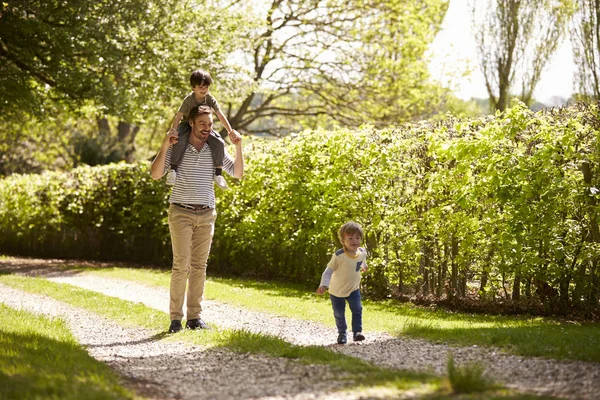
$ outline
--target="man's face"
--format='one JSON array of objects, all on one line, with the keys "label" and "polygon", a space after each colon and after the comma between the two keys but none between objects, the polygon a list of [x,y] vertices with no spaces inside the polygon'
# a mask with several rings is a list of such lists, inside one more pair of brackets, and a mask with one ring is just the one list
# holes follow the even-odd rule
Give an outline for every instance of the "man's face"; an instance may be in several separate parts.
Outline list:
[{"label": "man's face", "polygon": [[191,120],[192,133],[196,138],[202,141],[206,141],[212,129],[213,123],[213,119],[212,114],[200,114],[200,115],[195,116],[193,123]]}]

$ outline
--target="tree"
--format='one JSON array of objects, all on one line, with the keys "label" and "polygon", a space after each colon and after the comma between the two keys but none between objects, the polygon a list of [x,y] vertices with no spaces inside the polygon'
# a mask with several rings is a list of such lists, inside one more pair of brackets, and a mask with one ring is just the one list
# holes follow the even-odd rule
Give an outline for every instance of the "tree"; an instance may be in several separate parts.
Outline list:
[{"label": "tree", "polygon": [[575,79],[577,89],[584,99],[588,100],[597,101],[600,97],[600,3],[596,0],[579,0],[578,7],[574,20],[571,38],[573,46],[574,57],[577,68]]},{"label": "tree", "polygon": [[[149,118],[164,117],[164,106],[172,106],[189,89],[187,79],[191,70],[201,67],[209,68],[216,73],[224,69],[226,56],[233,45],[233,35],[244,34],[238,27],[241,16],[216,8],[155,0],[108,0],[100,2],[91,2],[84,0],[23,0],[0,3],[0,112],[8,128],[11,119],[20,120],[65,110],[68,118],[85,106],[96,110],[98,132],[100,136],[112,135],[118,140],[107,152],[120,154],[121,159],[132,161],[135,137],[141,124]],[[116,117],[118,122],[109,125],[109,117]]]},{"label": "tree", "polygon": [[486,0],[471,3],[480,65],[483,73],[492,108],[503,111],[508,107],[511,94],[520,91],[519,98],[527,105],[531,104],[534,90],[539,81],[544,68],[554,53],[564,35],[567,24],[573,12],[572,0]]},{"label": "tree", "polygon": [[247,89],[237,102],[232,99],[228,117],[235,128],[251,133],[258,132],[281,133],[282,118],[289,130],[334,121],[348,126],[368,122],[380,125],[395,123],[426,114],[432,102],[439,101],[439,95],[431,90],[424,53],[433,39],[447,10],[448,2],[441,0],[388,1],[384,3],[367,0],[342,1],[338,0],[272,0],[265,9],[256,10],[263,22],[255,32],[246,49],[241,49],[249,66],[244,76]]}]

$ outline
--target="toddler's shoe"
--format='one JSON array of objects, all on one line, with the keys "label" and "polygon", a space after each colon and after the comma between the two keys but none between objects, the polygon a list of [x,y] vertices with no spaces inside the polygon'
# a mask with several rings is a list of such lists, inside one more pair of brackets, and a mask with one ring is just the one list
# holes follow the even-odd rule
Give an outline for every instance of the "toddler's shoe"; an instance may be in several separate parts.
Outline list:
[{"label": "toddler's shoe", "polygon": [[353,335],[353,340],[356,341],[361,341],[365,340],[365,336],[360,332],[354,332]]},{"label": "toddler's shoe", "polygon": [[340,344],[346,344],[347,342],[347,334],[345,333],[339,333],[337,340],[337,343]]},{"label": "toddler's shoe", "polygon": [[166,181],[166,184],[172,186],[175,184],[176,179],[176,175],[177,175],[175,170],[171,169],[168,173]]},{"label": "toddler's shoe", "polygon": [[226,190],[229,188],[228,185],[226,181],[222,175],[215,175],[214,180],[217,186],[224,190]]}]

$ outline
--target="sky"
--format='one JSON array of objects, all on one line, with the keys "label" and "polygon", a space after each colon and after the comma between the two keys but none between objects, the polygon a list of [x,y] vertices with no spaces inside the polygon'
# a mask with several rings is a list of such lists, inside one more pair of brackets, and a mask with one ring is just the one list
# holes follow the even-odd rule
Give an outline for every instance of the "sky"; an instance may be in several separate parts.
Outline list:
[{"label": "sky", "polygon": [[[433,59],[429,68],[434,77],[443,82],[448,82],[447,74],[456,74],[457,77],[469,71],[468,76],[463,76],[450,85],[454,89],[457,96],[462,99],[469,99],[473,97],[487,98],[488,94],[485,88],[484,78],[477,61],[476,45],[472,32],[471,13],[469,9],[467,0],[451,0],[448,11],[443,22],[441,30],[433,43]],[[572,47],[569,39],[565,38],[552,59],[544,70],[534,93],[534,98],[545,103],[550,103],[550,99],[554,96],[568,98],[573,92],[573,75],[575,68],[572,58]]]}]

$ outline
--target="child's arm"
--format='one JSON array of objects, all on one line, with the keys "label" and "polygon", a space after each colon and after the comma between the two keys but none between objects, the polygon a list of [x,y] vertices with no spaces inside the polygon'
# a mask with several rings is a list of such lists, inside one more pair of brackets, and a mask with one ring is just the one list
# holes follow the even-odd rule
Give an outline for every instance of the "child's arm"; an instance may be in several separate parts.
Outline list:
[{"label": "child's arm", "polygon": [[183,117],[183,113],[179,111],[176,115],[171,128],[176,131],[177,131],[178,126],[181,121]]},{"label": "child's arm", "polygon": [[238,132],[233,129],[224,114],[219,110],[215,111],[215,112],[219,120],[228,133],[231,137],[232,142],[236,142],[238,138],[242,137],[241,136]]},{"label": "child's arm", "polygon": [[367,260],[363,261],[363,264],[361,268],[361,272],[367,272],[368,268],[368,266],[366,262],[366,261]]},{"label": "child's arm", "polygon": [[322,276],[321,280],[320,285],[317,289],[316,293],[319,294],[323,294],[325,291],[329,286],[331,278],[332,275],[334,270],[329,267],[327,267],[323,273]]}]

